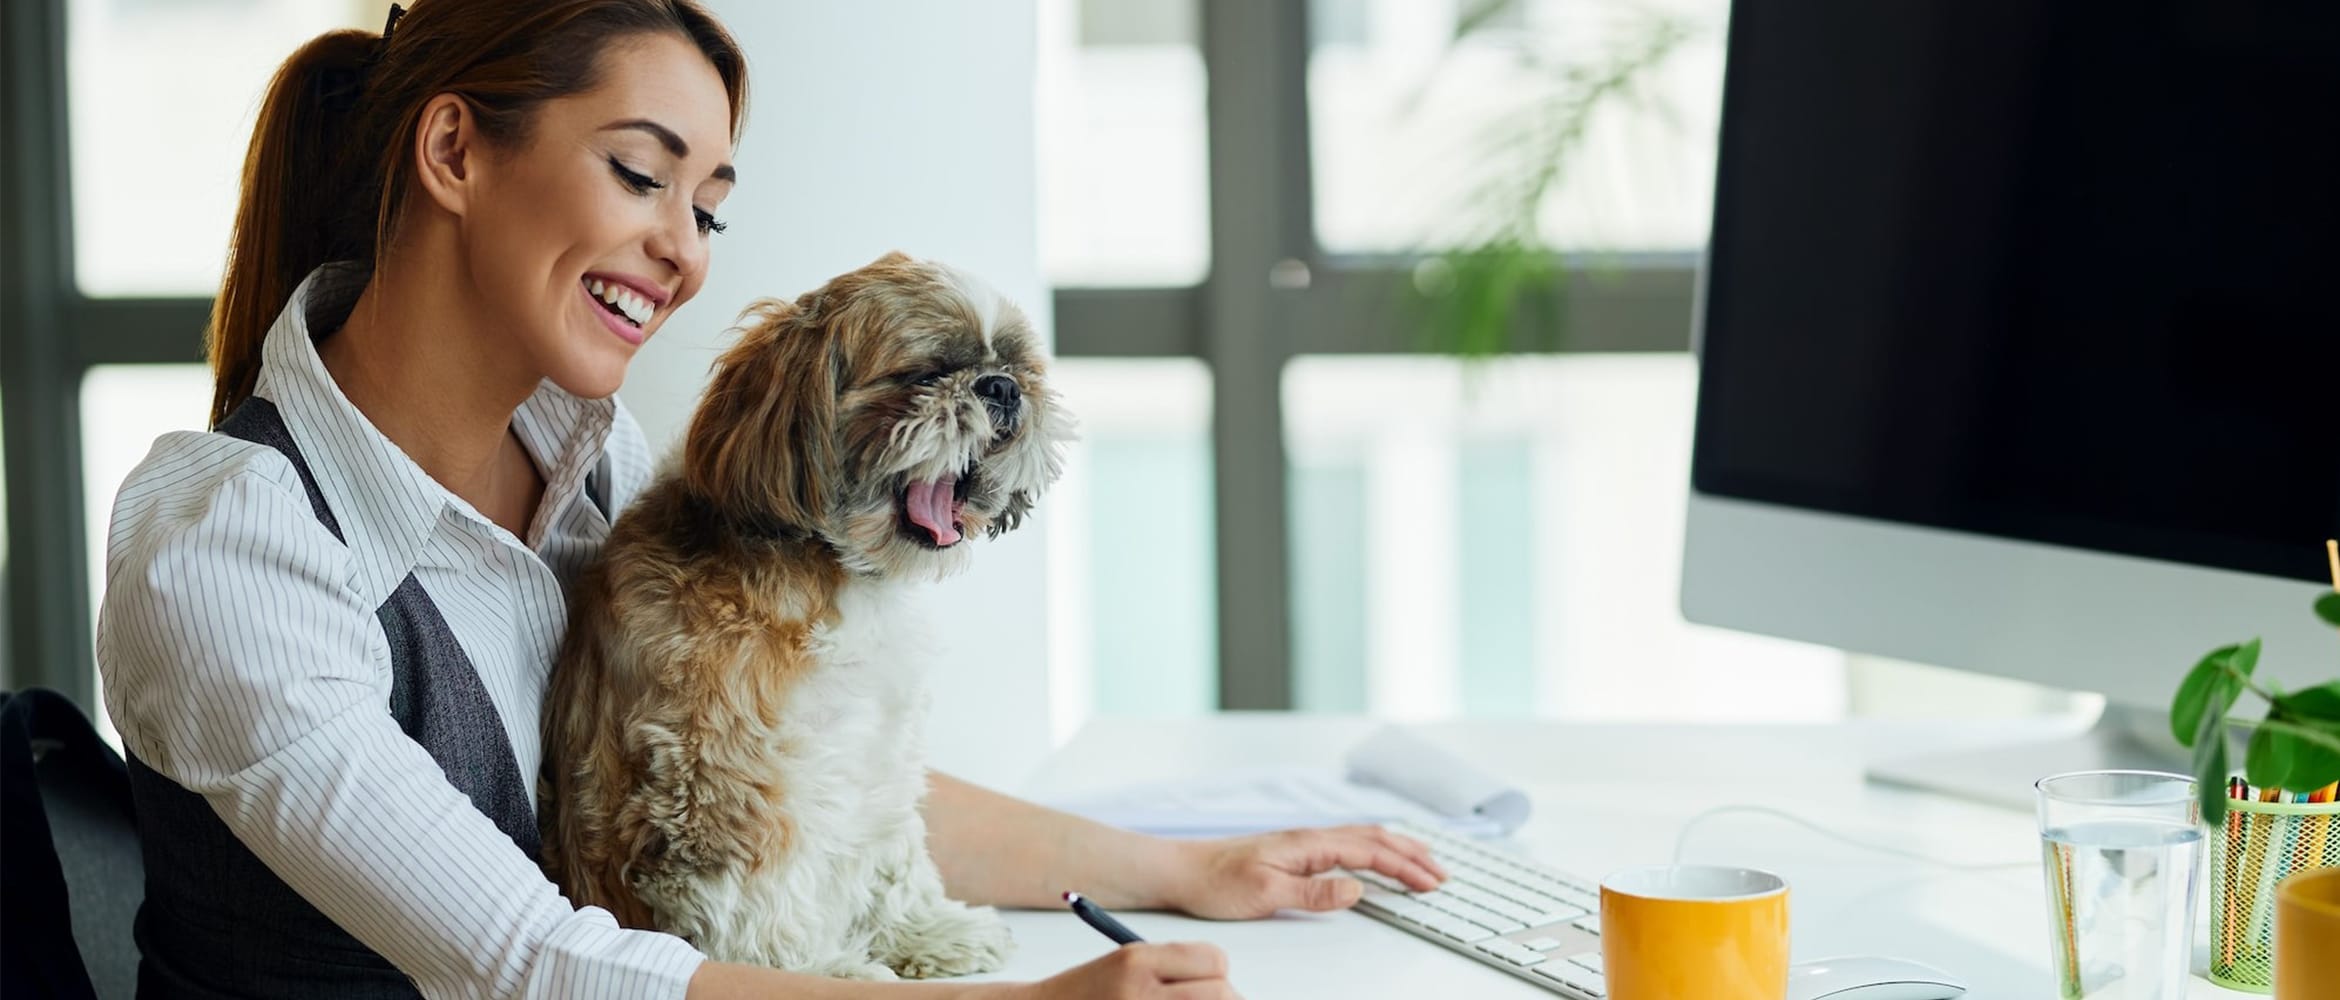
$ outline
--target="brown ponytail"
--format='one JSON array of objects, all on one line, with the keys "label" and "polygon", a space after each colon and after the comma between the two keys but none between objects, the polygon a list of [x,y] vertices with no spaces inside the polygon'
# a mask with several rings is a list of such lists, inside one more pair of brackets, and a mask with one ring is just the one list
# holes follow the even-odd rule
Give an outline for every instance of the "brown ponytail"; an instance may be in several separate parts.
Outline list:
[{"label": "brown ponytail", "polygon": [[205,338],[216,385],[210,423],[215,426],[254,392],[265,335],[301,280],[322,263],[347,259],[370,269],[387,246],[414,172],[406,140],[418,125],[421,109],[433,96],[452,92],[466,99],[486,139],[503,145],[525,141],[534,108],[545,101],[591,89],[597,81],[598,55],[614,41],[647,32],[673,33],[693,43],[712,63],[730,96],[732,133],[736,141],[746,102],[745,60],[733,39],[695,0],[418,0],[395,22],[388,45],[372,31],[340,30],[315,37],[286,60],[268,87],[246,157],[227,265]]}]

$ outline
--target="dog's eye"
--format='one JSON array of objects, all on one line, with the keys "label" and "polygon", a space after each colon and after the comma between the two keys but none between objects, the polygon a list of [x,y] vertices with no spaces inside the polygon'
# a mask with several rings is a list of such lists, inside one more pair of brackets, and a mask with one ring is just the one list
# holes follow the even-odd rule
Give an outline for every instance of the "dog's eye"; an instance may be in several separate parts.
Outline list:
[{"label": "dog's eye", "polygon": [[939,384],[944,378],[945,374],[941,372],[930,372],[914,378],[913,383],[918,386],[929,387]]}]

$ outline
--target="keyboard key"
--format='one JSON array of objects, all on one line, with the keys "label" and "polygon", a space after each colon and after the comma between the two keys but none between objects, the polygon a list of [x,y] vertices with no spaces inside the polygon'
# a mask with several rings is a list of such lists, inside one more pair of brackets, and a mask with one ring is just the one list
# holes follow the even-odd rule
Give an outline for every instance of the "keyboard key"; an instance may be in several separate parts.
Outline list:
[{"label": "keyboard key", "polygon": [[1441,890],[1419,895],[1415,898],[1442,911],[1471,921],[1488,929],[1490,933],[1501,934],[1526,929],[1529,925],[1524,922],[1512,919]]},{"label": "keyboard key", "polygon": [[1589,915],[1571,922],[1571,926],[1589,933],[1596,935],[1601,934],[1598,915]]},{"label": "keyboard key", "polygon": [[1581,966],[1594,973],[1601,973],[1605,971],[1602,966],[1603,954],[1596,951],[1570,956],[1569,961]]},{"label": "keyboard key", "polygon": [[1445,914],[1435,914],[1427,917],[1421,922],[1423,926],[1443,936],[1465,943],[1474,942],[1489,937],[1491,932],[1468,920]]},{"label": "keyboard key", "polygon": [[1451,879],[1441,890],[1472,904],[1497,913],[1524,926],[1539,916],[1538,910],[1506,898],[1479,886]]},{"label": "keyboard key", "polygon": [[1600,976],[1566,962],[1547,962],[1531,969],[1536,975],[1558,981],[1578,991],[1597,997],[1605,997],[1605,983]]},{"label": "keyboard key", "polygon": [[1528,925],[1537,926],[1573,921],[1588,915],[1586,911],[1572,907],[1561,907],[1538,914]]},{"label": "keyboard key", "polygon": [[1368,889],[1357,905],[1362,908],[1388,913],[1394,916],[1419,922],[1422,916],[1436,911],[1412,898],[1373,887]]},{"label": "keyboard key", "polygon": [[1465,875],[1452,881],[1467,880],[1475,888],[1491,896],[1531,909],[1560,904],[1559,900],[1539,894],[1510,882],[1490,876],[1482,875],[1474,870],[1465,869]]},{"label": "keyboard key", "polygon": [[1523,946],[1503,938],[1496,938],[1473,945],[1477,949],[1515,965],[1526,967],[1534,966],[1546,960],[1546,956],[1540,952]]},{"label": "keyboard key", "polygon": [[1562,945],[1559,940],[1548,937],[1538,937],[1519,942],[1523,947],[1540,952],[1547,952],[1558,948]]}]

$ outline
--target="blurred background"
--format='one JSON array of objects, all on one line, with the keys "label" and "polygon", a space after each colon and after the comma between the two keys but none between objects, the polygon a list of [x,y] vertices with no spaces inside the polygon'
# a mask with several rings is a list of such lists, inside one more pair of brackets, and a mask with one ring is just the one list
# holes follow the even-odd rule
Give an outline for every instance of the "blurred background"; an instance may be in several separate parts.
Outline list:
[{"label": "blurred background", "polygon": [[[754,98],[713,281],[639,357],[623,395],[658,446],[673,439],[734,314],[756,295],[793,295],[895,246],[983,272],[1052,332],[1058,386],[1085,431],[1036,526],[998,545],[937,598],[946,646],[937,750],[979,777],[1010,780],[1092,717],[1285,708],[1388,716],[1805,721],[1860,715],[2090,713],[2092,698],[1687,624],[1675,608],[1697,368],[1692,352],[1698,265],[1707,234],[1728,0],[882,0],[854,4],[713,2],[750,54]],[[0,687],[47,684],[98,706],[89,645],[112,495],[158,433],[201,427],[210,390],[199,342],[227,240],[242,153],[267,76],[301,41],[337,26],[379,31],[387,4],[338,0],[9,0],[4,350],[6,592]]]}]

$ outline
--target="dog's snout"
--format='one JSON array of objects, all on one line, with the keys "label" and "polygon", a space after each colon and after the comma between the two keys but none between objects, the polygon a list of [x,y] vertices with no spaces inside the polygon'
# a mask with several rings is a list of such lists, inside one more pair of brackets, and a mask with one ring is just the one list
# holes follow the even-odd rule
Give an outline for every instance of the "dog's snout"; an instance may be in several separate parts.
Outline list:
[{"label": "dog's snout", "polygon": [[992,374],[979,378],[974,386],[976,393],[990,404],[1012,413],[1019,406],[1022,392],[1015,380],[1007,375]]}]

